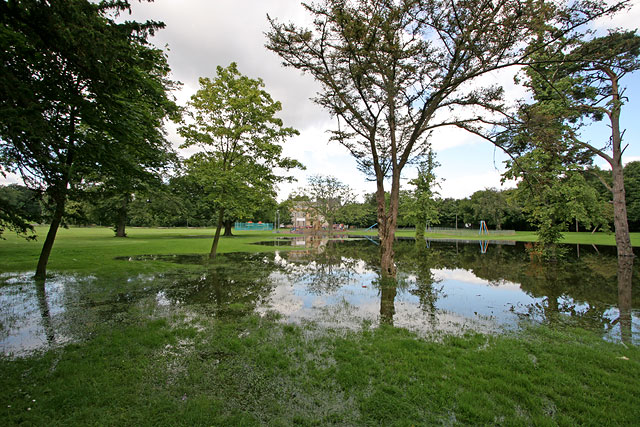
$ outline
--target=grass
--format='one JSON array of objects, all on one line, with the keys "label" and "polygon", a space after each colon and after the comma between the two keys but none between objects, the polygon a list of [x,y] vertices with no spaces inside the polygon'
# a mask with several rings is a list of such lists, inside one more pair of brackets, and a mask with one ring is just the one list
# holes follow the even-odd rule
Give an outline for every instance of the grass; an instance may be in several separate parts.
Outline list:
[{"label": "grass", "polygon": [[[481,236],[476,232],[472,232],[467,235],[460,236],[437,233],[426,234],[425,237],[432,239],[486,240],[499,240],[529,242],[533,242],[537,241],[537,236],[535,232],[525,231],[516,231],[514,235],[495,235]],[[615,246],[615,236],[613,233],[599,232],[594,233],[588,232],[565,232],[560,243],[571,244],[588,244],[610,246]],[[640,247],[640,232],[630,232],[632,246],[636,247]],[[396,236],[403,237],[414,237],[416,233],[412,230],[403,230],[396,232]],[[353,231],[354,234],[377,235],[377,231]]]},{"label": "grass", "polygon": [[[209,253],[214,229],[175,228],[167,229],[145,228],[128,228],[128,238],[114,238],[112,229],[103,227],[73,228],[59,230],[48,265],[49,270],[75,272],[116,271],[130,268],[121,262],[115,261],[115,257],[151,254],[168,254]],[[3,261],[0,272],[31,271],[35,268],[47,227],[35,227],[39,240],[28,242],[10,233],[6,234],[6,240],[0,240],[0,257]],[[235,237],[222,237],[218,249],[219,253],[240,252],[264,252],[284,249],[271,246],[255,245],[256,242],[272,240],[276,236],[292,236],[288,233],[276,234],[270,232],[240,231],[234,233]],[[615,236],[610,233],[564,233],[563,243],[576,244],[615,245]],[[493,240],[536,241],[536,235],[532,232],[516,232],[516,236],[489,236]],[[455,236],[436,234],[427,236],[433,239],[443,238],[447,239],[480,240],[481,236],[474,233],[467,236]],[[632,246],[640,246],[640,233],[631,233]],[[396,235],[402,237],[414,237],[414,231],[398,231]],[[354,231],[349,234],[378,235],[376,230],[367,232]]]},{"label": "grass", "polygon": [[276,323],[274,319],[249,316],[234,320],[199,318],[197,325],[183,318],[151,320],[98,332],[94,339],[28,359],[0,360],[3,387],[0,391],[0,411],[5,425],[331,425],[633,425],[640,417],[640,349],[605,342],[584,331],[554,331],[541,326],[518,336],[489,337],[475,334],[462,337],[446,337],[440,342],[422,340],[406,331],[389,327],[347,333],[315,330],[312,326],[301,327]]},{"label": "grass", "polygon": [[[47,268],[52,271],[82,272],[111,271],[131,268],[130,265],[115,260],[116,257],[152,254],[180,254],[209,253],[215,229],[175,228],[166,229],[154,228],[127,228],[127,238],[115,238],[112,229],[104,227],[78,228],[59,229]],[[0,257],[3,261],[0,271],[10,272],[34,270],[42,247],[42,243],[48,228],[40,225],[36,230],[38,241],[26,241],[11,234],[6,234],[6,240],[0,241]],[[253,244],[260,241],[271,240],[276,236],[271,232],[240,231],[234,233],[236,237],[222,237],[218,249],[218,253],[241,252],[261,252],[272,251],[277,248]]]},{"label": "grass", "polygon": [[[87,339],[22,358],[0,357],[0,416],[4,425],[371,425],[634,425],[640,418],[640,348],[603,341],[597,333],[572,328],[552,329],[543,325],[526,329],[518,334],[445,336],[438,340],[423,339],[403,329],[385,326],[373,329],[364,324],[361,331],[325,330],[311,324],[293,325],[280,322],[276,314],[256,315],[239,303],[213,315],[194,306],[162,314],[153,302],[142,300],[126,306],[122,321],[92,324]],[[104,287],[126,286],[111,277],[173,269],[176,265],[161,261],[131,263],[114,260],[116,256],[207,253],[211,243],[211,229],[130,229],[127,239],[115,239],[110,229],[102,228],[60,230],[51,258],[50,270],[99,276]],[[0,244],[1,271],[33,271],[41,243],[27,242],[8,235]],[[258,241],[272,239],[273,233],[239,232],[236,237],[221,239],[220,253],[272,251],[275,247],[252,245]],[[601,239],[579,234],[578,239]]]}]

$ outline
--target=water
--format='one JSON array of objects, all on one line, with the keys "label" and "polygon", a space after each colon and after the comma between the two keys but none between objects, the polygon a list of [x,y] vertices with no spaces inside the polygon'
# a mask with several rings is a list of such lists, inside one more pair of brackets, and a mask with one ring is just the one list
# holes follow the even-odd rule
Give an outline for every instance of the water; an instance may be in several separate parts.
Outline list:
[{"label": "water", "polygon": [[[561,262],[548,264],[532,261],[522,244],[431,242],[418,246],[411,240],[396,242],[397,281],[389,283],[379,277],[377,242],[367,239],[299,239],[277,239],[267,244],[297,249],[272,253],[220,255],[213,265],[207,265],[204,255],[151,255],[119,258],[135,267],[141,263],[158,262],[172,265],[162,273],[103,278],[91,276],[56,275],[44,284],[36,284],[27,274],[3,274],[0,279],[0,352],[19,356],[85,339],[99,326],[136,320],[136,316],[163,315],[188,312],[190,316],[217,316],[223,319],[253,313],[276,317],[285,322],[301,324],[312,323],[321,327],[358,329],[375,327],[382,322],[409,329],[425,336],[472,331],[491,333],[517,329],[528,323],[569,324],[599,331],[606,340],[640,343],[640,305],[630,292],[618,292],[616,248],[570,247],[568,257]],[[637,289],[638,265],[636,261],[633,286]]]}]

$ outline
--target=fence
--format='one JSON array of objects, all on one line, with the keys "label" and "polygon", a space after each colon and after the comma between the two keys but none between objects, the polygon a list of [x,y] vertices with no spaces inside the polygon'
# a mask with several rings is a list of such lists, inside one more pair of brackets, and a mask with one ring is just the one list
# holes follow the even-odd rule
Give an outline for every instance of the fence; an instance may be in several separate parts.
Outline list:
[{"label": "fence", "polygon": [[[459,236],[470,235],[476,235],[480,234],[478,229],[467,228],[463,228],[455,229],[457,228],[437,227],[427,227],[425,231],[426,234],[436,234],[455,235]],[[495,236],[514,235],[516,234],[515,230],[488,230],[486,235]]]},{"label": "fence", "polygon": [[262,222],[254,223],[251,222],[245,223],[236,222],[234,226],[236,231],[256,231],[258,230],[262,231],[269,230],[273,230],[273,223],[260,223]]}]

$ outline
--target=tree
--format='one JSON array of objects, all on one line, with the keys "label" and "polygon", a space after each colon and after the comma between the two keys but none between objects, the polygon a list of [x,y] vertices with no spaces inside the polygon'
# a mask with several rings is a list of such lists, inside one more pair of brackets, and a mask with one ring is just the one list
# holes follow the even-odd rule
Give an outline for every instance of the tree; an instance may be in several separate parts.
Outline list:
[{"label": "tree", "polygon": [[186,141],[181,148],[196,146],[202,150],[186,161],[190,172],[206,191],[206,197],[216,209],[218,214],[216,231],[210,254],[211,259],[215,258],[220,234],[227,211],[241,212],[251,206],[253,198],[257,193],[274,193],[276,184],[293,178],[279,174],[277,169],[285,171],[295,168],[303,168],[296,160],[282,156],[282,142],[298,133],[295,129],[283,126],[283,121],[275,116],[281,109],[281,102],[274,101],[264,89],[262,79],[252,79],[240,74],[235,63],[226,68],[217,67],[217,76],[214,80],[200,77],[200,89],[191,97],[187,111],[190,122],[184,121],[179,131]]},{"label": "tree", "polygon": [[634,161],[628,163],[624,168],[624,179],[628,218],[631,230],[640,230],[640,161]]},{"label": "tree", "polygon": [[[607,36],[573,40],[569,49],[563,44],[551,44],[539,50],[539,40],[532,44],[532,48],[537,50],[538,62],[527,69],[527,84],[534,97],[534,104],[522,106],[512,130],[507,131],[507,145],[511,153],[517,155],[535,150],[544,150],[560,157],[567,168],[577,165],[588,165],[594,156],[599,156],[611,166],[612,184],[602,179],[601,183],[611,191],[613,201],[614,223],[617,250],[620,257],[634,257],[630,242],[625,195],[622,156],[624,149],[622,142],[623,133],[620,128],[620,113],[625,99],[621,79],[628,74],[640,68],[640,37],[633,32],[610,32]],[[582,126],[593,121],[598,121],[608,117],[612,135],[606,144],[582,141],[578,133]]]},{"label": "tree", "polygon": [[487,223],[489,227],[494,227],[500,231],[507,217],[510,207],[503,192],[493,188],[487,188],[487,189],[474,192],[470,198],[470,204],[475,220],[476,225],[483,220]]},{"label": "tree", "polygon": [[36,278],[45,279],[48,260],[58,228],[62,221],[69,192],[88,174],[98,171],[105,175],[126,174],[137,161],[138,156],[122,159],[120,155],[128,149],[131,153],[162,149],[164,144],[155,115],[150,118],[149,111],[170,105],[166,92],[172,84],[166,79],[169,70],[164,53],[148,45],[147,38],[164,25],[157,22],[115,22],[115,15],[130,8],[127,1],[93,3],[85,0],[62,0],[54,2],[0,2],[1,59],[0,78],[0,161],[7,170],[20,173],[26,185],[46,191],[54,212],[36,269]]},{"label": "tree", "polygon": [[343,183],[333,176],[315,175],[308,177],[306,187],[301,190],[301,194],[305,195],[308,199],[306,206],[314,218],[321,219],[327,222],[330,232],[331,232],[340,208],[353,199],[353,193],[349,186]]},{"label": "tree", "polygon": [[561,156],[547,150],[532,150],[525,156],[519,157],[517,165],[511,163],[511,168],[505,174],[509,179],[522,178],[519,183],[517,196],[529,220],[536,228],[538,239],[536,250],[543,258],[554,259],[563,256],[563,249],[556,244],[561,240],[563,232],[568,230],[568,226],[574,219],[587,227],[596,226],[607,227],[610,217],[607,202],[600,199],[598,191],[587,183],[580,167],[567,170]]},{"label": "tree", "polygon": [[[313,18],[313,28],[303,28],[290,24],[281,24],[270,18],[271,27],[267,47],[281,56],[285,64],[309,73],[323,85],[316,101],[338,119],[338,129],[333,132],[333,139],[344,145],[356,159],[361,170],[376,178],[377,211],[383,275],[395,276],[393,241],[397,221],[401,174],[406,165],[427,152],[429,131],[447,125],[459,125],[475,121],[477,114],[464,118],[450,113],[453,108],[499,110],[502,91],[499,87],[472,88],[471,83],[484,74],[512,65],[526,63],[528,52],[519,49],[539,31],[541,22],[552,28],[555,39],[572,30],[578,25],[610,11],[597,2],[577,2],[571,7],[554,6],[545,2],[466,0],[443,1],[433,0],[408,0],[397,2],[382,0],[324,0],[321,4],[304,5]],[[389,204],[385,203],[385,182],[388,178],[391,183]]]},{"label": "tree", "polygon": [[418,164],[418,176],[414,179],[408,182],[415,186],[408,208],[409,217],[415,225],[415,236],[416,240],[422,240],[424,237],[424,232],[427,224],[439,224],[439,217],[435,205],[434,197],[438,194],[434,189],[439,186],[434,171],[439,165],[435,158],[433,151],[429,150],[425,159]]},{"label": "tree", "polygon": [[30,239],[36,239],[33,227],[29,222],[40,222],[42,218],[40,194],[23,186],[15,184],[5,186],[0,186],[0,239],[6,229],[14,231],[20,236]]}]

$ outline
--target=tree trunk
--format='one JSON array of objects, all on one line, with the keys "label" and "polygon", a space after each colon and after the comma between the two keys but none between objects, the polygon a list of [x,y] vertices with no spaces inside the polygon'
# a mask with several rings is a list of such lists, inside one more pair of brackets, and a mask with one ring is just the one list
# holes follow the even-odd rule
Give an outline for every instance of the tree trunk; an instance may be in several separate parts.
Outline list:
[{"label": "tree trunk", "polygon": [[386,324],[393,326],[393,318],[395,314],[395,307],[394,302],[397,292],[397,288],[394,279],[389,278],[381,280],[380,297],[381,298],[380,305],[380,322]]},{"label": "tree trunk", "polygon": [[424,236],[426,225],[426,220],[425,220],[421,218],[416,222],[415,229],[415,237],[416,241],[423,240],[424,240]]},{"label": "tree trunk", "polygon": [[224,208],[221,208],[219,214],[216,230],[213,243],[212,246],[209,256],[209,260],[214,260],[216,256],[218,244],[221,232],[223,225],[224,212]]},{"label": "tree trunk", "polygon": [[57,197],[55,211],[51,222],[50,227],[43,245],[36,269],[35,278],[38,280],[46,280],[46,270],[48,261],[58,229],[62,221],[66,199],[66,193],[64,193]]},{"label": "tree trunk", "polygon": [[631,240],[629,236],[629,224],[627,220],[627,204],[624,189],[624,177],[622,171],[622,136],[620,133],[620,109],[622,105],[620,101],[620,94],[618,88],[618,77],[608,70],[605,69],[611,80],[612,105],[609,117],[611,121],[611,145],[613,149],[613,157],[609,163],[611,164],[611,172],[613,179],[613,185],[611,189],[613,193],[613,224],[615,228],[616,236],[616,246],[618,249],[618,258],[623,257],[633,257],[633,249],[631,246]]},{"label": "tree trunk", "polygon": [[619,323],[621,334],[621,339],[623,343],[632,343],[632,302],[633,264],[634,260],[633,257],[618,257],[618,293],[619,315]]},{"label": "tree trunk", "polygon": [[127,215],[128,197],[126,194],[123,199],[119,211],[118,209],[118,214],[116,228],[116,237],[126,237],[126,231],[125,226],[126,228]]},{"label": "tree trunk", "polygon": [[627,215],[626,200],[623,175],[622,152],[623,151],[621,145],[622,141],[619,123],[621,102],[620,103],[617,79],[611,75],[613,99],[613,104],[610,115],[611,127],[612,134],[611,138],[613,153],[613,157],[610,163],[612,170],[613,185],[612,186],[613,197],[614,219],[615,234],[618,257],[632,257],[634,256],[630,240]]},{"label": "tree trunk", "polygon": [[233,237],[232,230],[233,223],[231,220],[228,220],[224,221],[224,232],[223,237]]},{"label": "tree trunk", "polygon": [[616,244],[618,257],[634,257],[630,239],[627,216],[626,200],[623,177],[622,162],[616,162],[612,165],[613,185],[612,189],[613,193],[614,223]]},{"label": "tree trunk", "polygon": [[377,204],[381,262],[381,274],[383,278],[388,277],[395,278],[396,274],[395,257],[395,253],[393,248],[397,219],[399,196],[399,175],[394,171],[391,190],[388,211],[386,206],[384,189],[382,177],[378,179],[376,196]]}]

